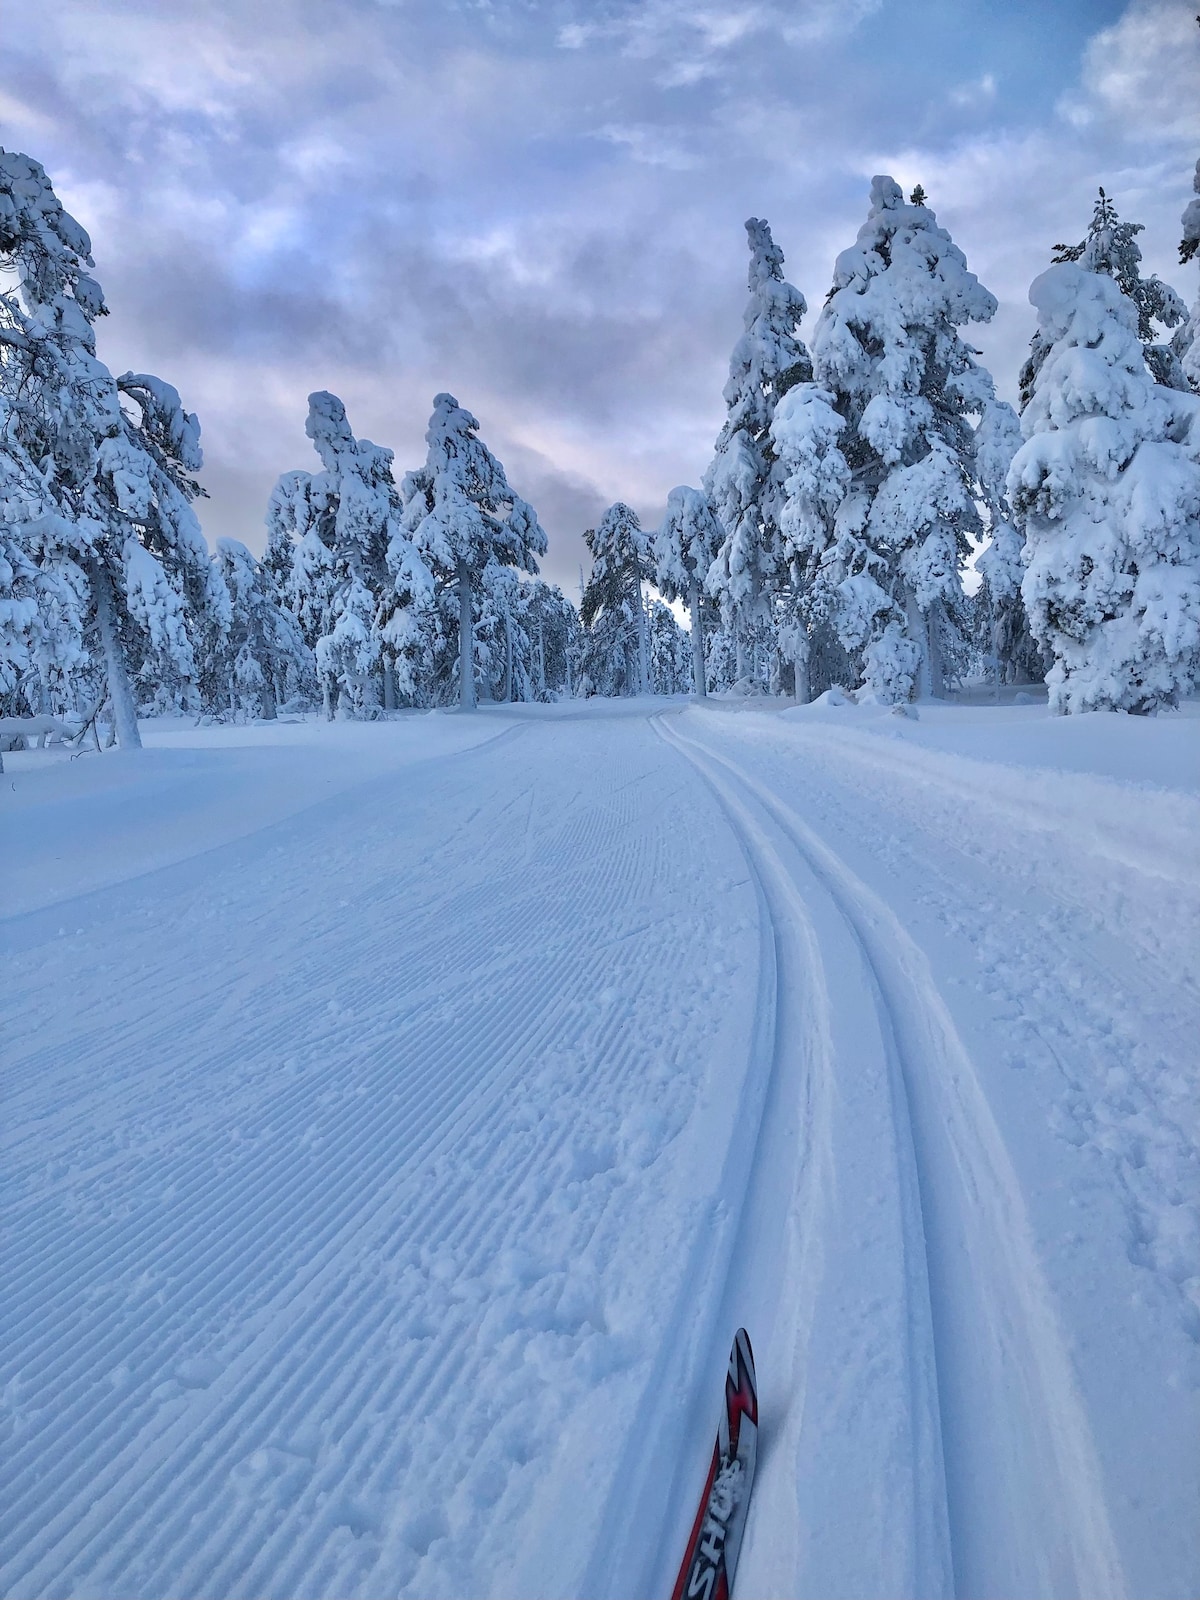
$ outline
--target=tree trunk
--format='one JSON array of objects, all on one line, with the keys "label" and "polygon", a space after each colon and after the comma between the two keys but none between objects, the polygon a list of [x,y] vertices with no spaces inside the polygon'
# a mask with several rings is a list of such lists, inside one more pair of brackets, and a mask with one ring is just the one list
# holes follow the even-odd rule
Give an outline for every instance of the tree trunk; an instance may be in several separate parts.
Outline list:
[{"label": "tree trunk", "polygon": [[505,650],[506,654],[505,669],[505,686],[502,698],[506,703],[511,703],[513,699],[513,650],[511,620],[509,614],[506,609],[504,618],[505,624]]},{"label": "tree trunk", "polygon": [[908,636],[919,646],[920,655],[914,687],[914,698],[919,700],[931,697],[932,693],[929,631],[926,618],[917,605],[915,598],[910,593],[906,598],[905,607]]},{"label": "tree trunk", "polygon": [[393,663],[389,661],[383,665],[383,710],[388,711],[395,711],[397,702],[395,668]]},{"label": "tree trunk", "polygon": [[698,578],[693,578],[689,592],[689,605],[691,624],[691,642],[693,673],[693,690],[696,697],[701,698],[706,697],[706,684],[703,629]]},{"label": "tree trunk", "polygon": [[471,575],[467,563],[461,558],[458,562],[459,622],[460,707],[464,710],[474,710],[476,705],[473,663],[473,632]]},{"label": "tree trunk", "polygon": [[142,749],[133,694],[120,644],[114,596],[110,577],[100,558],[91,563],[90,575],[113,709],[116,734],[123,749]]},{"label": "tree trunk", "polygon": [[735,625],[736,629],[735,638],[735,679],[739,682],[746,678],[748,671],[748,666],[745,637],[739,620]]},{"label": "tree trunk", "polygon": [[649,656],[646,613],[643,598],[641,579],[638,578],[636,589],[638,612],[638,649],[640,688],[641,695],[650,694]]},{"label": "tree trunk", "polygon": [[794,684],[795,698],[799,704],[809,704],[812,697],[809,652],[808,648],[793,652]]},{"label": "tree trunk", "polygon": [[940,699],[944,698],[946,690],[945,675],[938,624],[941,602],[936,601],[924,618],[925,626],[925,643],[928,654],[930,689],[931,696]]},{"label": "tree trunk", "polygon": [[812,697],[812,640],[807,629],[798,617],[794,618],[779,629],[780,652],[791,665],[793,676],[793,694],[798,704],[809,704]]}]

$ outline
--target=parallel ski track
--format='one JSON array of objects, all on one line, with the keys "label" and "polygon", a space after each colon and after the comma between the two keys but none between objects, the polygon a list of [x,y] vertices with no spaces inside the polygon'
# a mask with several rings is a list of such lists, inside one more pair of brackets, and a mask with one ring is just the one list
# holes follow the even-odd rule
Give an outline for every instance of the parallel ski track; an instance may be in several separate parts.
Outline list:
[{"label": "parallel ski track", "polygon": [[[801,772],[808,796],[805,815],[824,837],[835,833],[880,861],[891,879],[920,885],[917,915],[965,958],[958,972],[986,1001],[1006,1100],[1016,1087],[1009,1068],[1034,1066],[1021,1092],[1026,1101],[1036,1075],[1038,1116],[1056,1143],[1061,1138],[1107,1169],[1110,1195],[1118,1210],[1103,1229],[1135,1267],[1152,1274],[1146,1289],[1194,1344],[1200,1341],[1200,1313],[1187,1286],[1195,1250],[1179,1243],[1172,1217],[1187,1214],[1198,1159],[1193,1064],[1198,1025],[1200,908],[1194,888],[1198,802],[1184,793],[1146,792],[1101,779],[977,764],[908,745],[907,738],[793,723],[786,730],[751,715],[732,730],[739,758],[779,793],[791,793]],[[1145,1415],[1159,1404],[1148,1373],[1163,1362],[1150,1360],[1140,1408]],[[1071,1292],[1074,1316],[1090,1298],[1085,1275]],[[1116,1371],[1089,1398],[1104,1407],[1103,1385],[1121,1381]],[[1044,1193],[1030,1208],[1047,1225]],[[1012,803],[1025,781],[1024,817]],[[1142,1498],[1161,1502],[1166,1485]]]},{"label": "parallel ski track", "polygon": [[[1036,881],[1039,895],[1071,916],[1084,918],[1094,933],[1083,958],[1106,981],[1122,982],[1134,960],[1144,981],[1154,986],[1156,975],[1164,1005],[1181,987],[1193,996],[1198,992],[1194,964],[1183,960],[1173,916],[1176,898],[1190,911],[1200,873],[1195,847],[1197,802],[1184,795],[1156,796],[1168,805],[1167,838],[1146,842],[1119,811],[1118,787],[1084,773],[1064,781],[1099,788],[1106,804],[1103,816],[1082,827],[1078,811],[1053,792],[1065,776],[1053,770],[1033,775],[1052,785],[1051,798],[1032,803],[1021,770],[905,745],[902,741],[840,729],[804,730],[793,725],[788,731],[794,761],[811,752],[826,770],[835,770],[844,781],[851,769],[893,793],[903,787],[927,811],[931,788],[941,801],[955,799],[976,822],[980,854],[988,833],[1000,838],[1028,837],[1034,844],[1051,839],[1057,856],[1094,863],[1091,870],[1063,870],[1050,881],[1044,873]],[[1157,882],[1150,919],[1120,890],[1126,874]],[[1097,937],[1097,924],[1120,927],[1120,938]],[[995,820],[985,828],[984,814]]]},{"label": "parallel ski track", "polygon": [[[430,1394],[458,1395],[483,1381],[487,1353],[473,1350],[478,1307],[469,1301],[433,1339],[418,1334],[403,1363],[391,1358],[396,1307],[380,1285],[416,1267],[415,1240],[427,1256],[452,1248],[459,1274],[472,1283],[528,1225],[542,1175],[575,1136],[567,1118],[505,1165],[482,1210],[473,1180],[513,1137],[501,1114],[521,1071],[547,1054],[587,1050],[589,1098],[617,1104],[641,1062],[619,1009],[597,1022],[587,1005],[590,953],[568,927],[570,905],[586,892],[590,924],[629,935],[648,926],[644,912],[625,913],[632,886],[655,878],[664,841],[632,826],[639,790],[632,784],[572,809],[555,844],[563,865],[552,900],[563,908],[559,927],[545,928],[546,887],[529,884],[523,859],[450,902],[436,891],[414,906],[406,869],[355,898],[358,932],[292,888],[288,944],[278,950],[269,1013],[239,1012],[238,1059],[272,1071],[289,1052],[304,1064],[282,1092],[262,1097],[252,1080],[231,1090],[244,1103],[243,1139],[262,1148],[257,1160],[229,1167],[207,1139],[207,1118],[166,1132],[171,1101],[194,1099],[215,1082],[225,1095],[233,1046],[217,1033],[224,994],[164,1013],[152,997],[171,992],[187,965],[186,948],[163,949],[161,927],[142,936],[147,963],[136,990],[144,1021],[132,1028],[102,1027],[88,1038],[97,1088],[70,1117],[76,1157],[97,1207],[120,1207],[122,1151],[89,1152],[89,1117],[101,1099],[113,1124],[126,1115],[165,1129],[138,1169],[138,1192],[174,1185],[170,1205],[63,1236],[62,1215],[38,1201],[13,1215],[14,1320],[4,1342],[31,1408],[8,1453],[3,1573],[7,1594],[36,1595],[74,1571],[124,1592],[204,1595],[321,1593],[350,1581],[345,1555],[329,1536],[341,1526],[363,1533],[360,1580],[367,1588],[379,1551],[370,1508],[388,1493],[412,1443],[379,1419],[430,1411]],[[229,1486],[228,1461],[295,1435],[312,1415],[315,1382],[340,1456],[332,1466],[295,1452],[295,1493],[265,1533],[260,1503]],[[97,1384],[97,1373],[162,1372],[193,1352],[214,1298],[236,1325],[213,1330],[222,1355],[199,1433],[194,1413],[155,1420],[164,1398],[141,1385]],[[535,992],[510,982],[462,1029],[454,1024],[456,971],[465,990],[506,971],[503,953],[530,941],[541,951]],[[298,1148],[318,1106],[309,1075],[331,1051],[347,1060],[346,1081],[323,1115],[318,1144]],[[245,895],[219,878],[178,905],[181,925],[200,912],[238,916]],[[605,950],[605,966],[631,998],[647,980],[636,939]],[[402,974],[379,967],[378,928],[403,921],[410,964]],[[489,834],[521,839],[527,792],[489,809]],[[147,1318],[130,1317],[122,1265],[135,1263],[146,1281]],[[171,1060],[167,1089],[138,1116],[156,1062]],[[51,1065],[54,1047],[32,1052],[27,1072]],[[342,1003],[341,1022],[321,1020],[331,993]],[[437,1476],[437,1445],[422,1470]],[[202,1230],[177,1220],[201,1215]]]},{"label": "parallel ski track", "polygon": [[[693,1464],[707,1465],[713,1422],[706,1385],[726,1368],[728,1334],[727,1291],[761,1144],[765,1117],[781,1079],[777,1000],[781,961],[777,932],[761,873],[735,827],[731,829],[755,890],[759,927],[759,976],[752,1029],[745,1061],[729,1061],[726,1069],[740,1087],[728,1121],[728,1144],[706,1205],[707,1223],[696,1232],[673,1299],[665,1302],[655,1329],[655,1355],[630,1414],[638,1419],[619,1460],[597,1528],[592,1556],[577,1589],[596,1600],[670,1591],[684,1538],[695,1512]],[[648,1542],[629,1539],[629,1507],[635,1503],[647,1527],[662,1526],[662,1537]],[[651,717],[650,725],[666,744],[661,717]],[[681,1442],[679,1407],[691,1410]],[[727,824],[728,809],[719,793],[716,799]]]},{"label": "parallel ski track", "polygon": [[[763,815],[792,842],[841,913],[875,978],[882,1016],[895,1044],[918,1189],[931,1300],[933,1348],[955,1594],[1018,1592],[1042,1595],[1121,1596],[1125,1587],[1090,1431],[1032,1241],[1019,1186],[975,1071],[923,954],[893,912],[778,794],[725,754],[661,721],[658,726],[691,760],[737,814],[752,846]],[[1009,1489],[1023,1492],[1015,1505],[1028,1504],[1030,1482],[1038,1486],[1046,1509],[1039,1527],[1021,1527],[1005,1514]]]},{"label": "parallel ski track", "polygon": [[[813,884],[794,836],[725,764],[660,716],[655,730],[686,759],[716,796],[757,882],[777,971],[764,1116],[747,1185],[713,1338],[719,1340],[726,1325],[752,1313],[770,1353],[765,1369],[779,1390],[765,1399],[768,1449],[761,1467],[742,1562],[752,1580],[786,1591],[800,1564],[795,1497],[788,1479],[804,1421],[810,1375],[819,1391],[823,1375],[809,1373],[807,1355],[822,1255],[830,1247],[820,1235],[826,1219],[825,1191],[845,1181],[837,1166],[831,1104],[839,1094],[833,1004],[810,902]],[[893,1105],[892,1149],[874,1152],[881,1165],[897,1164],[898,1187],[890,1198],[899,1250],[896,1278],[903,1298],[892,1327],[899,1345],[884,1362],[906,1378],[907,1394],[862,1394],[860,1404],[880,1407],[879,1426],[887,1440],[886,1459],[908,1473],[908,1483],[879,1483],[889,1503],[876,1503],[864,1479],[879,1527],[864,1531],[864,1541],[887,1547],[887,1569],[873,1575],[881,1590],[936,1596],[951,1593],[947,1500],[940,1437],[924,1237],[907,1110],[893,1063],[883,1066],[883,1089]],[[760,1528],[773,1553],[766,1570],[755,1570],[755,1531]],[[880,999],[868,990],[859,999],[868,1012]],[[897,1425],[909,1431],[905,1447],[890,1436]],[[896,1048],[886,1029],[880,1043],[893,1058]]]}]

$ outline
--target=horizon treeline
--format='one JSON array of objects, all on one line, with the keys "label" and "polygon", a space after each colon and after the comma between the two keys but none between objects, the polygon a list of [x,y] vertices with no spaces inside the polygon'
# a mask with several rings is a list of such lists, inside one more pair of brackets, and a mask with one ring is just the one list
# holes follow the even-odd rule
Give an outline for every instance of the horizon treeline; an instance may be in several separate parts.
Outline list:
[{"label": "horizon treeline", "polygon": [[[1052,709],[1151,712],[1177,704],[1200,680],[1200,311],[1157,277],[1142,277],[1137,233],[1102,188],[1083,240],[1059,247],[1029,292],[1039,320],[1020,379],[1020,413],[1001,399],[963,331],[998,309],[918,187],[907,197],[889,176],[872,180],[867,221],[839,257],[808,349],[799,332],[807,307],[765,219],[748,221],[748,300],[724,390],[726,415],[701,484],[672,490],[661,526],[647,530],[620,500],[584,535],[593,563],[579,606],[537,574],[547,535],[480,436],[480,422],[449,393],[434,397],[424,464],[397,477],[392,451],[355,436],[341,400],[324,390],[310,395],[307,428],[320,470],[283,472],[268,502],[265,556],[230,538],[209,549],[197,518],[200,424],[169,383],[151,374],[112,374],[96,350],[96,323],[107,313],[85,230],[63,209],[43,168],[29,156],[0,151],[0,649],[0,718],[55,717],[78,733],[104,722],[111,742],[137,747],[139,716],[179,711],[215,719],[274,717],[282,709],[371,718],[405,707],[604,695],[742,692],[813,698],[837,684],[884,705],[946,692],[969,678],[1047,683]],[[1200,254],[1200,163],[1183,219],[1182,264]],[[687,632],[659,596],[687,606]],[[980,583],[968,594],[963,576],[973,561]]]}]

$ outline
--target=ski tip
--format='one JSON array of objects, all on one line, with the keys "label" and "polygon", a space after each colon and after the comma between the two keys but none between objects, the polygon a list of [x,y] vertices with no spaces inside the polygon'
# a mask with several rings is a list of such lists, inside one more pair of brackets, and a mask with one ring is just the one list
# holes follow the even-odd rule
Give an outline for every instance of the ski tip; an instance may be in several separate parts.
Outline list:
[{"label": "ski tip", "polygon": [[726,1386],[726,1413],[727,1425],[733,1432],[733,1445],[736,1449],[737,1425],[735,1419],[744,1414],[757,1428],[758,1418],[758,1404],[757,1383],[753,1353],[748,1333],[744,1328],[738,1328],[731,1347]]}]

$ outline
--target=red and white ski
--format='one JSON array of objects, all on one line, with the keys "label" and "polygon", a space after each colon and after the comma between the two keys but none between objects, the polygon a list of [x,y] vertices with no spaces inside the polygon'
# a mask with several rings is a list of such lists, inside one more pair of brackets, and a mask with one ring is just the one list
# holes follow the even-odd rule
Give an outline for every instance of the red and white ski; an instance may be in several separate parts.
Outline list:
[{"label": "red and white ski", "polygon": [[747,1331],[739,1328],[733,1342],[725,1386],[725,1402],[707,1480],[671,1600],[729,1600],[744,1530],[755,1468],[758,1424],[757,1391],[753,1356]]}]

